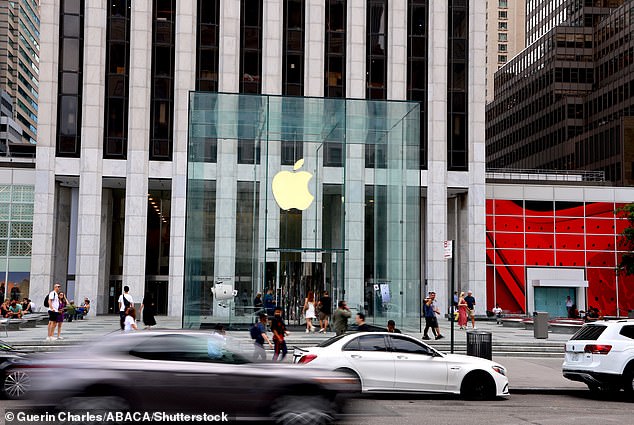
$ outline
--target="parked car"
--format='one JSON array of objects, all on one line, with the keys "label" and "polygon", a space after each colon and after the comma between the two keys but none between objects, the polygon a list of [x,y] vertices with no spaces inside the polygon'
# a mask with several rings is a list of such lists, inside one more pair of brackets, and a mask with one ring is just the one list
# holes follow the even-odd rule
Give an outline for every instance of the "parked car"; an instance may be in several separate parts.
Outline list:
[{"label": "parked car", "polygon": [[468,399],[489,399],[509,396],[509,387],[505,368],[500,364],[481,358],[455,354],[443,354],[421,341],[408,335],[383,332],[351,332],[331,338],[315,347],[304,349],[294,349],[294,359],[296,363],[326,367],[348,373],[359,380],[362,392],[426,392],[459,394]]},{"label": "parked car", "polygon": [[13,368],[16,363],[25,359],[25,354],[4,342],[0,340],[0,376],[1,392],[4,397],[10,399],[19,399],[25,396],[30,386],[30,376],[23,370],[17,370]]},{"label": "parked car", "polygon": [[32,374],[32,400],[35,408],[85,410],[103,409],[113,411],[194,413],[227,414],[231,420],[236,417],[259,421],[272,419],[278,423],[288,424],[301,422],[302,417],[324,424],[332,421],[344,410],[349,396],[354,395],[355,383],[349,376],[322,369],[311,368],[307,370],[291,364],[253,363],[238,349],[240,342],[208,331],[137,331],[129,334],[110,334],[102,341],[82,349],[48,354],[45,358],[32,359],[30,364],[25,366]]},{"label": "parked car", "polygon": [[571,338],[565,345],[565,359],[563,363],[563,376],[568,379],[585,383],[591,391],[623,389],[630,393],[634,393],[634,320],[615,320],[613,321],[600,321],[584,324]]}]

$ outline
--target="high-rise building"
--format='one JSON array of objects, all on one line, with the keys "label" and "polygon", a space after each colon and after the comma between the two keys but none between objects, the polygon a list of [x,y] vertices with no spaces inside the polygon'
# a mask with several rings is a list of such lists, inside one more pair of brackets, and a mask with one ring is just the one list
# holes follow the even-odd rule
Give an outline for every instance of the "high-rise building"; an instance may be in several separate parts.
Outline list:
[{"label": "high-rise building", "polygon": [[39,51],[40,35],[39,0],[0,0],[0,88],[6,91],[14,101],[14,120],[19,123],[22,128],[22,138],[24,143],[36,144],[37,138],[39,75]]},{"label": "high-rise building", "polygon": [[486,95],[487,103],[493,99],[494,87],[494,75],[496,71],[524,48],[525,44],[526,0],[487,0],[487,34],[486,47],[487,51],[486,62],[486,76],[487,80]]},{"label": "high-rise building", "polygon": [[[385,314],[399,314],[409,327],[418,327],[422,291],[433,290],[447,300],[448,267],[442,249],[445,240],[456,239],[456,275],[484,300],[485,290],[484,110],[485,82],[485,3],[480,1],[378,0],[173,0],[92,2],[42,0],[42,38],[41,75],[39,132],[31,281],[31,294],[43,293],[58,279],[75,298],[90,297],[97,313],[113,311],[122,283],[138,297],[147,290],[155,294],[160,312],[178,315],[184,311],[193,324],[209,313],[233,318],[246,313],[256,292],[270,288],[295,318],[296,302],[310,288],[326,289],[381,322]],[[316,201],[304,210],[280,208],[270,187],[274,175],[293,172],[295,166],[314,175],[309,185]],[[240,296],[224,302],[218,290],[237,291]]]},{"label": "high-rise building", "polygon": [[556,26],[567,21],[567,19],[570,7],[575,7],[580,4],[584,4],[588,6],[600,5],[604,1],[586,0],[526,0],[525,20],[526,26],[526,45],[527,47],[542,37]]},{"label": "high-rise building", "polygon": [[495,99],[487,105],[487,168],[513,168],[603,171],[606,179],[618,185],[634,185],[633,157],[634,151],[633,117],[634,113],[634,51],[632,11],[633,0],[591,1],[572,1],[567,8],[567,21],[551,29],[497,72],[495,78]]}]

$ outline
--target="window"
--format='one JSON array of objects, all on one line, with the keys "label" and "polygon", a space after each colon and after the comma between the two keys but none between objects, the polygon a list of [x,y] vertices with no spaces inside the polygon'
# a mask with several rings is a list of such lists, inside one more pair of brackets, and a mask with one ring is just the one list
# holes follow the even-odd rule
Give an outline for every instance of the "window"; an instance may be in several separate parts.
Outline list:
[{"label": "window", "polygon": [[501,52],[507,52],[507,49],[508,45],[506,44],[498,44],[498,51]]},{"label": "window", "polygon": [[501,63],[506,63],[507,61],[507,55],[498,55],[498,62]]},{"label": "window", "polygon": [[282,95],[302,96],[304,91],[304,29],[305,23],[304,0],[284,0],[284,45],[283,58],[284,64],[282,80]]},{"label": "window", "polygon": [[175,50],[176,0],[154,0],[154,17],[153,21],[151,97],[150,136],[150,160],[171,160],[172,156],[173,126],[174,66]]},{"label": "window", "polygon": [[58,85],[57,118],[57,133],[56,156],[79,157],[81,142],[81,120],[82,87],[83,79],[82,75],[83,61],[83,2],[68,0],[63,0],[60,18],[61,26],[60,30],[59,69],[58,80],[62,82]]},{"label": "window", "polygon": [[387,16],[388,11],[387,4],[387,0],[367,0],[366,45],[366,59],[367,63],[366,74],[366,99],[386,99],[387,93],[387,36],[388,32],[387,25],[388,21]]},{"label": "window", "polygon": [[128,107],[129,91],[130,31],[130,2],[126,0],[113,0],[108,11],[106,38],[106,65],[104,119],[104,142],[103,157],[110,159],[125,159],[127,154]]},{"label": "window", "polygon": [[345,82],[346,76],[345,72],[346,52],[346,0],[327,0],[326,7],[325,26],[325,82],[324,97],[330,97],[341,98],[345,97]]},{"label": "window", "polygon": [[448,74],[447,135],[447,164],[448,170],[457,171],[468,171],[468,147],[467,123],[468,73],[468,19],[469,13],[468,2],[460,0],[450,0],[449,5],[449,31]]},{"label": "window", "polygon": [[196,81],[197,90],[214,92],[218,90],[218,60],[219,51],[218,47],[219,33],[219,0],[198,0],[198,9],[197,56]]},{"label": "window", "polygon": [[387,351],[387,347],[383,335],[365,335],[354,339],[347,344],[343,349],[345,351],[378,351],[380,352]]},{"label": "window", "polygon": [[507,11],[499,11],[498,14],[499,19],[507,19]]},{"label": "window", "polygon": [[394,336],[390,336],[391,341],[392,351],[400,353],[416,354],[427,355],[432,355],[436,354],[428,347],[423,345],[404,337],[400,336]]},{"label": "window", "polygon": [[242,0],[241,5],[240,70],[240,93],[252,93],[257,94],[261,93],[262,49],[262,14],[263,4],[262,0],[258,0],[252,1]]},{"label": "window", "polygon": [[508,41],[508,34],[506,33],[498,33],[498,41]]},{"label": "window", "polygon": [[629,325],[627,326],[623,326],[623,327],[620,332],[620,335],[624,336],[631,339],[634,339],[634,326]]},{"label": "window", "polygon": [[498,21],[498,29],[501,30],[508,30],[508,22],[504,21],[500,21],[499,23]]},{"label": "window", "polygon": [[506,8],[508,7],[508,3],[507,0],[499,0],[498,5],[499,3],[499,8]]},{"label": "window", "polygon": [[428,0],[408,0],[408,40],[407,85],[408,89],[407,94],[407,99],[420,102],[420,135],[419,160],[421,169],[427,169],[427,94],[428,76],[427,71],[428,41],[427,37],[428,29]]}]

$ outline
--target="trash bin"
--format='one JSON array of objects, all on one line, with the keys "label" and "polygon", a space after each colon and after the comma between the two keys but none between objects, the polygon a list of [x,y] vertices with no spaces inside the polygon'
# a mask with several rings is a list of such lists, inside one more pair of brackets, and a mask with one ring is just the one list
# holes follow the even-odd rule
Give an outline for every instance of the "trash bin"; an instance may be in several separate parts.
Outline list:
[{"label": "trash bin", "polygon": [[548,330],[549,326],[548,324],[549,316],[548,312],[533,312],[533,320],[534,338],[539,339],[548,339]]},{"label": "trash bin", "polygon": [[492,333],[484,331],[467,331],[467,355],[483,358],[491,360],[492,358]]}]

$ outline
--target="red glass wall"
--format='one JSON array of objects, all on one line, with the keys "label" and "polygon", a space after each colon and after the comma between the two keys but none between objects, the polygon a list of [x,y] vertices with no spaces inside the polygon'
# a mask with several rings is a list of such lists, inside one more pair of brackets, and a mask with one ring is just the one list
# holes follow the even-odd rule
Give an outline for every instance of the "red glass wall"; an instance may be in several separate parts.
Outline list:
[{"label": "red glass wall", "polygon": [[505,310],[520,313],[526,313],[526,268],[531,267],[550,267],[583,268],[589,284],[587,291],[587,306],[597,307],[606,315],[617,315],[617,308],[622,316],[626,316],[628,310],[634,309],[634,276],[626,276],[616,271],[619,257],[619,235],[628,224],[626,219],[616,216],[615,211],[624,205],[606,202],[585,203],[581,202],[504,200],[487,200],[486,207],[487,290],[488,310],[497,303]]}]

